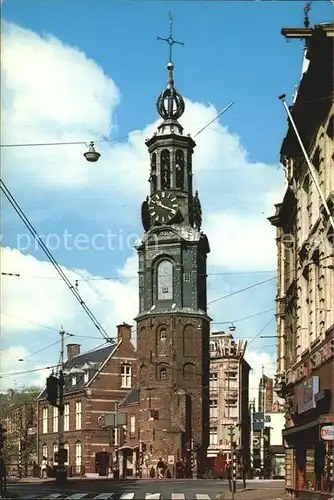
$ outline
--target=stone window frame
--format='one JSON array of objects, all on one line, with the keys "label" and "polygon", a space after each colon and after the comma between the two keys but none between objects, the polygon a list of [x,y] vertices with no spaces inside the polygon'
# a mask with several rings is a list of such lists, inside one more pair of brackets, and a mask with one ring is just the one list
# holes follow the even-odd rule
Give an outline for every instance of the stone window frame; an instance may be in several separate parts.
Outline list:
[{"label": "stone window frame", "polygon": [[[168,378],[168,371],[167,367],[163,366],[159,369],[159,379],[162,380],[167,380]],[[164,375],[164,376],[162,375],[163,373]]]}]

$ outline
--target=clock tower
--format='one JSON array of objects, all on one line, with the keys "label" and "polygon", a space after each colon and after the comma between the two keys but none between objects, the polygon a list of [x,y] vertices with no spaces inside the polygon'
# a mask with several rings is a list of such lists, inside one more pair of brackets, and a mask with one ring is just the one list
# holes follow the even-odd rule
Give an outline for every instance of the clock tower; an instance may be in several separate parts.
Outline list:
[{"label": "clock tower", "polygon": [[[146,141],[150,162],[150,193],[142,205],[142,222],[145,234],[137,246],[139,258],[139,313],[136,318],[139,367],[138,377],[139,399],[139,419],[140,439],[146,446],[145,457],[154,468],[160,457],[167,464],[184,459],[189,473],[200,474],[204,472],[209,434],[209,343],[210,319],[207,314],[207,255],[210,251],[207,237],[201,229],[202,215],[198,192],[193,193],[193,180],[192,161],[195,143],[191,137],[183,134],[183,128],[178,120],[184,112],[185,102],[174,86],[174,64],[170,61],[167,66],[168,76],[167,88],[157,97],[157,109],[162,121],[153,136]],[[171,45],[176,43],[171,36],[166,41]]]}]

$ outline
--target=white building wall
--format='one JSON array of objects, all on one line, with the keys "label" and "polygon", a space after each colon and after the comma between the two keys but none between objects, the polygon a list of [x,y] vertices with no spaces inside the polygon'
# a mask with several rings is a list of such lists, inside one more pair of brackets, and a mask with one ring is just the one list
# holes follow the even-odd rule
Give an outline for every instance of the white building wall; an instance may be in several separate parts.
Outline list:
[{"label": "white building wall", "polygon": [[270,422],[266,422],[265,425],[266,428],[270,428],[270,446],[282,446],[283,442],[282,437],[282,432],[284,428],[285,424],[285,417],[284,413],[266,413],[266,416],[270,416]]}]

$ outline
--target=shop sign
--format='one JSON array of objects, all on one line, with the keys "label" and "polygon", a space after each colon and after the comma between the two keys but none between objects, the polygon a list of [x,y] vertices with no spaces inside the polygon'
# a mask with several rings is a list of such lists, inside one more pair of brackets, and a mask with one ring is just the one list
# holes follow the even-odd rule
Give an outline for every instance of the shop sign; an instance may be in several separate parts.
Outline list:
[{"label": "shop sign", "polygon": [[298,414],[302,414],[309,410],[316,408],[316,400],[315,396],[319,393],[319,376],[314,376],[304,381],[298,385],[297,390],[297,410]]},{"label": "shop sign", "polygon": [[321,439],[328,441],[333,441],[334,439],[334,425],[326,425],[321,428]]}]

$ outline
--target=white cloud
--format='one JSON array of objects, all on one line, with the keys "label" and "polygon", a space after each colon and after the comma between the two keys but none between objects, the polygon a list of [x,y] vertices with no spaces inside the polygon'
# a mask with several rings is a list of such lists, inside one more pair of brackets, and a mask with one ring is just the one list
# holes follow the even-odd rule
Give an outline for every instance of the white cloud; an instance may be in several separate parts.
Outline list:
[{"label": "white cloud", "polygon": [[[52,36],[41,36],[12,24],[5,23],[2,65],[3,69],[3,120],[5,124],[2,143],[41,143],[97,140],[103,136],[116,137],[115,109],[120,101],[120,92],[111,78],[92,60],[76,48],[68,47]],[[5,149],[1,151],[4,178],[31,219],[51,231],[65,227],[74,215],[84,228],[89,222],[92,232],[121,226],[127,231],[137,231],[140,220],[140,203],[148,193],[148,155],[144,140],[155,132],[156,122],[140,130],[132,131],[124,141],[104,142],[96,144],[102,156],[97,164],[90,165],[82,158],[85,145]],[[217,121],[197,137],[194,159],[194,187],[200,187],[204,219],[203,228],[208,235],[212,250],[207,261],[211,269],[275,269],[275,232],[265,217],[273,212],[272,203],[279,200],[283,177],[277,167],[251,162],[240,139]],[[92,336],[96,334],[85,318],[82,310],[60,279],[22,278],[17,282],[13,278],[3,279],[3,310],[9,314],[57,328],[63,324],[67,330]],[[79,292],[109,333],[113,333],[117,323],[124,321],[131,322],[138,310],[137,279],[97,280],[87,263],[88,270],[76,269],[76,252],[66,252],[59,257],[72,281],[82,277],[95,279],[79,283]],[[17,272],[24,276],[59,277],[49,264],[10,248],[4,248],[2,268],[8,272]],[[94,253],[93,260],[103,261],[107,270],[104,275],[123,276],[137,276],[137,255],[124,251],[113,261],[109,253]],[[181,121],[186,132],[194,134],[218,113],[214,106],[186,100],[186,112]],[[36,326],[7,316],[2,322],[5,337],[22,339],[24,333],[40,331]],[[5,221],[15,229],[15,221],[9,208],[5,214]],[[234,289],[227,279],[223,290]],[[48,341],[44,332],[40,342],[45,345]],[[215,295],[222,295],[220,287]]]}]

